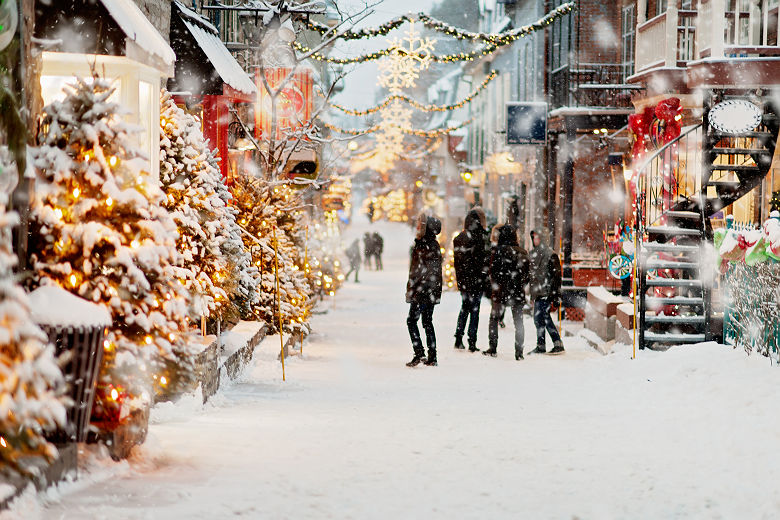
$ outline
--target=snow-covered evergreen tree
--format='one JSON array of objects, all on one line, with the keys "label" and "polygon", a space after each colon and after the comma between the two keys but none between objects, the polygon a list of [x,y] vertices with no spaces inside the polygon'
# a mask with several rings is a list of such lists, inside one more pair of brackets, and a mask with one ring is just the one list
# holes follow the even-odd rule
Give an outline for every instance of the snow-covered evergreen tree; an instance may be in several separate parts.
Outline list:
[{"label": "snow-covered evergreen tree", "polygon": [[38,284],[55,283],[88,300],[107,306],[114,322],[107,335],[104,360],[93,420],[114,423],[123,407],[116,397],[127,396],[126,402],[131,408],[155,380],[162,386],[188,378],[192,365],[191,351],[181,334],[186,328],[189,294],[174,269],[181,261],[176,250],[176,224],[162,205],[165,199],[158,180],[146,171],[148,164],[134,138],[139,129],[123,122],[118,104],[109,101],[113,91],[106,79],[92,78],[67,87],[65,100],[47,105],[35,161],[38,177],[31,218],[31,262]]},{"label": "snow-covered evergreen tree", "polygon": [[65,424],[66,418],[61,396],[65,388],[62,374],[45,335],[31,320],[28,298],[24,291],[15,281],[12,269],[16,262],[16,256],[11,249],[11,228],[19,222],[16,213],[6,211],[7,196],[0,192],[0,479],[16,474],[26,475],[34,472],[36,466],[29,464],[37,458],[52,459],[57,455],[57,449],[44,438],[43,432]]},{"label": "snow-covered evergreen tree", "polygon": [[273,239],[275,230],[278,255],[280,303],[284,331],[290,332],[308,331],[307,314],[307,304],[312,292],[304,271],[303,260],[303,247],[296,244],[303,230],[299,196],[295,191],[283,184],[269,182],[242,174],[236,178],[232,186],[239,222],[248,232],[244,237],[246,247],[252,252],[252,259],[260,271],[261,280],[259,302],[252,308],[256,317],[269,323],[273,330],[278,330],[278,317],[276,313],[275,293],[276,289],[274,243]]},{"label": "snow-covered evergreen tree", "polygon": [[251,315],[251,304],[255,302],[257,281],[248,251],[244,248],[240,230],[236,223],[236,210],[230,206],[231,195],[223,181],[215,158],[203,137],[198,120],[178,107],[167,92],[163,91],[161,101],[161,183],[166,196],[165,207],[169,210],[179,229],[178,249],[184,259],[184,264],[178,268],[178,275],[193,296],[193,305],[189,316],[194,320],[210,316],[217,308],[223,314],[227,313],[247,317]]}]

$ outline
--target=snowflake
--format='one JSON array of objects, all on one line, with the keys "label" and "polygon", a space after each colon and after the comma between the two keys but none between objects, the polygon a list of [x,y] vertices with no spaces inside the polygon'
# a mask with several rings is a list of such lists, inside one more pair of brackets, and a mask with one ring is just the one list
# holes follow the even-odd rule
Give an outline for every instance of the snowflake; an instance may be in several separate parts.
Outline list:
[{"label": "snowflake", "polygon": [[388,58],[379,63],[380,74],[379,79],[380,85],[395,94],[404,88],[414,87],[420,72],[427,69],[432,61],[432,53],[436,40],[429,38],[421,38],[412,21],[406,36],[400,39],[388,39],[390,51]]}]

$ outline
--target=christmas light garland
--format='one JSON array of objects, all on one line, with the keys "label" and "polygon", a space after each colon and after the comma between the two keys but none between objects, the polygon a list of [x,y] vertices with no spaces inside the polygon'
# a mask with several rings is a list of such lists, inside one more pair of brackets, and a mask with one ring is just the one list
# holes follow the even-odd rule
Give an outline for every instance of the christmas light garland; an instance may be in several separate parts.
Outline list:
[{"label": "christmas light garland", "polygon": [[[499,48],[510,44],[520,38],[539,30],[543,29],[557,19],[572,11],[575,3],[569,2],[552,10],[536,22],[504,33],[475,33],[456,28],[423,14],[417,15],[405,15],[391,21],[377,29],[367,29],[353,32],[348,31],[340,36],[344,40],[354,40],[383,35],[407,21],[412,22],[418,19],[427,27],[449,34],[457,38],[484,42],[485,46],[475,51],[437,56],[432,56],[432,61],[441,63],[459,61],[472,61],[479,57],[491,54]],[[363,63],[380,59],[399,49],[388,48],[350,58],[337,58],[317,53],[310,55],[314,59],[330,63],[341,64]],[[293,46],[300,52],[311,52],[311,48],[305,46],[296,41]],[[309,22],[309,28],[316,31],[322,31],[323,26],[314,22]]]},{"label": "christmas light garland", "polygon": [[455,110],[461,108],[471,101],[498,75],[498,71],[492,70],[482,83],[466,97],[457,103],[444,106],[422,104],[403,94],[394,94],[386,98],[379,104],[364,110],[354,110],[335,103],[330,103],[331,106],[347,114],[355,116],[366,116],[377,112],[385,108],[395,100],[403,101],[417,109],[424,112],[442,112]]},{"label": "christmas light garland", "polygon": [[[485,33],[468,31],[448,24],[424,13],[413,14],[409,13],[395,18],[376,28],[363,29],[356,31],[346,31],[339,37],[344,40],[356,40],[386,35],[393,30],[399,28],[403,23],[421,21],[425,27],[454,37],[460,40],[479,41],[490,44],[507,44],[532,31],[526,26],[501,33]],[[566,14],[574,8],[574,2],[568,2],[549,12],[547,16],[553,16],[557,13]],[[323,34],[332,29],[323,24],[310,20],[306,23],[308,28]],[[535,23],[544,23],[546,17]]]},{"label": "christmas light garland", "polygon": [[473,122],[473,118],[455,126],[428,131],[405,128],[395,125],[375,125],[364,130],[354,129],[346,129],[335,126],[325,122],[322,123],[325,127],[333,131],[349,135],[357,136],[376,132],[382,129],[389,128],[398,128],[403,133],[409,135],[414,135],[420,137],[434,138],[464,127]]}]

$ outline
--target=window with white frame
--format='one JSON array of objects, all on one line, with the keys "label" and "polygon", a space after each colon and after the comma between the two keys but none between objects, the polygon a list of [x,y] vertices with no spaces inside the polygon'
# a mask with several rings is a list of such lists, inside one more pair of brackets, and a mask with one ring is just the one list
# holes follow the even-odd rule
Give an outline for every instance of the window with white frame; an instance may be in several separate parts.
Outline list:
[{"label": "window with white frame", "polygon": [[622,42],[622,65],[623,81],[634,72],[635,37],[636,17],[635,5],[631,4],[622,9],[621,18],[621,22],[622,30],[621,34]]}]

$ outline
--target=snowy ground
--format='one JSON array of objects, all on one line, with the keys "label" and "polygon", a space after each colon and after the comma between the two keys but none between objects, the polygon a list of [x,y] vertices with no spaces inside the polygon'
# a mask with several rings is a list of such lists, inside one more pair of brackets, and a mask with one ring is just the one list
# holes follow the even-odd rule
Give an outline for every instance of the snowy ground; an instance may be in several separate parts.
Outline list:
[{"label": "snowy ground", "polygon": [[[772,518],[780,515],[780,497],[773,488],[780,475],[780,418],[777,411],[780,374],[767,360],[712,344],[676,348],[666,353],[643,352],[633,361],[627,348],[604,358],[579,340],[569,338],[565,356],[513,358],[510,327],[501,333],[498,359],[451,349],[459,297],[448,292],[434,315],[440,345],[439,367],[405,368],[412,354],[405,326],[406,305],[403,296],[411,232],[401,225],[377,224],[386,239],[385,272],[361,271],[361,284],[349,283],[314,321],[315,332],[301,357],[288,360],[286,383],[275,359],[279,338],[269,337],[261,346],[257,361],[240,382],[226,388],[204,408],[194,398],[156,410],[148,441],[129,461],[117,464],[93,454],[80,480],[40,496],[25,495],[4,518],[74,519],[371,518]],[[479,347],[487,343],[487,305],[483,305]],[[526,351],[534,346],[532,322],[526,319]],[[367,226],[356,225],[349,233],[358,236]]]}]

